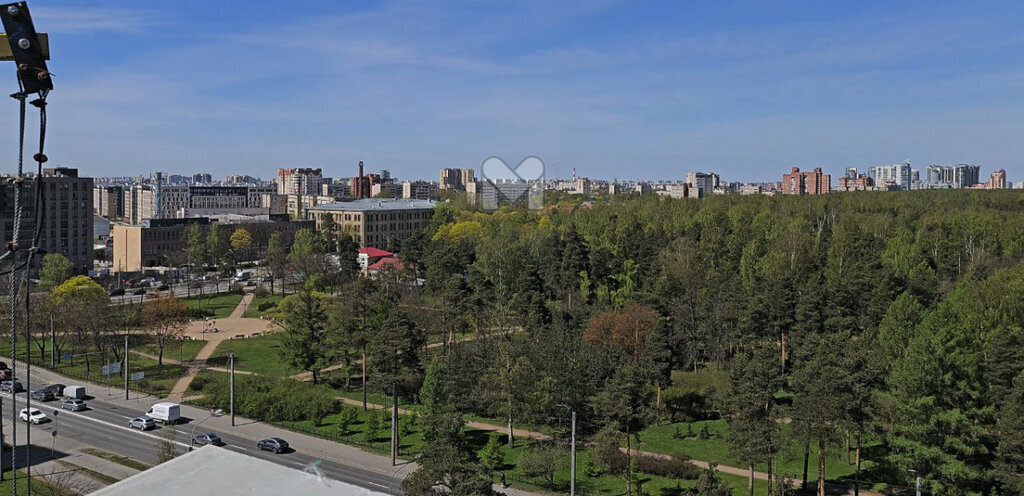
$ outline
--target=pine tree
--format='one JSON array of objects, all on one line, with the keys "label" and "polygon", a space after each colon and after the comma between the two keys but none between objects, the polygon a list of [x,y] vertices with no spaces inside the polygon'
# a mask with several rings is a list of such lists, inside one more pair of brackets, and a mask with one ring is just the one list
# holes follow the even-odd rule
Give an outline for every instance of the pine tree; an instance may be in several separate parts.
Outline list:
[{"label": "pine tree", "polygon": [[1024,373],[1020,373],[1014,381],[1012,391],[1002,406],[1000,411],[997,431],[1000,437],[997,453],[997,457],[994,463],[995,474],[1005,494],[1024,494]]}]

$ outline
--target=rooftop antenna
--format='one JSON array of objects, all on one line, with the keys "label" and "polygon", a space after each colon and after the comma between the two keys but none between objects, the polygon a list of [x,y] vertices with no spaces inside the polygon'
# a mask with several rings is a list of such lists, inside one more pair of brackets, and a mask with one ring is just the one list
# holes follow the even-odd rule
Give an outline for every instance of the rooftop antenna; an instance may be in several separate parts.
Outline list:
[{"label": "rooftop antenna", "polygon": [[[10,286],[10,300],[12,371],[17,369],[17,333],[20,325],[24,329],[26,343],[31,339],[31,291],[24,291],[24,318],[18,312],[18,300],[21,284],[28,286],[28,278],[35,257],[43,253],[38,247],[45,218],[42,214],[43,199],[42,166],[47,160],[44,150],[46,127],[46,101],[49,91],[53,89],[51,74],[46,65],[49,54],[48,39],[45,34],[37,33],[26,2],[0,4],[0,16],[5,32],[1,35],[8,43],[0,43],[0,60],[15,61],[19,91],[10,96],[19,102],[19,152],[17,173],[13,180],[14,223],[11,237],[0,259],[10,258],[9,280]],[[21,228],[25,216],[22,193],[25,186],[24,149],[27,97],[33,94],[38,96],[29,103],[39,109],[39,150],[31,157],[38,163],[34,181],[32,232],[30,239],[22,239]],[[31,450],[25,450],[25,478],[28,493],[32,495]],[[17,429],[11,428],[11,467],[18,467]],[[31,384],[31,367],[26,346],[26,384]],[[12,476],[12,496],[18,496],[18,477]],[[18,425],[17,408],[11,408],[11,426]],[[25,408],[31,408],[30,388],[25,389]],[[26,429],[25,447],[31,445],[31,429]],[[0,444],[3,444],[3,430],[0,422]],[[30,243],[24,251],[19,245],[26,241]]]}]

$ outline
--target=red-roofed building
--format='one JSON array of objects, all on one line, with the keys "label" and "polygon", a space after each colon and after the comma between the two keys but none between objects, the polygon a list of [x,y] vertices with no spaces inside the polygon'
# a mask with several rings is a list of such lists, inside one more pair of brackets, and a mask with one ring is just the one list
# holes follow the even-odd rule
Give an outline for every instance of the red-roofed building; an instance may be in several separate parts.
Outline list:
[{"label": "red-roofed building", "polygon": [[365,271],[370,266],[387,257],[392,257],[394,254],[388,251],[371,247],[361,248],[358,251],[357,257],[361,270]]},{"label": "red-roofed building", "polygon": [[397,257],[384,257],[379,260],[368,267],[367,271],[372,275],[378,271],[387,268],[391,268],[399,271],[404,269],[404,264]]}]

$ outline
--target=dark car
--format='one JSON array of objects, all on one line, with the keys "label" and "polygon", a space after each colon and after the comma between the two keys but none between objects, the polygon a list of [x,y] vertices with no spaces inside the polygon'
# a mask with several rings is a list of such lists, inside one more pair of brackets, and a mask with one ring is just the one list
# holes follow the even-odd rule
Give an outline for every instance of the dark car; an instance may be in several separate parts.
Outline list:
[{"label": "dark car", "polygon": [[131,428],[136,428],[142,430],[148,430],[155,427],[156,423],[154,419],[148,416],[144,415],[139,417],[134,418],[129,421],[128,426]]},{"label": "dark car", "polygon": [[274,279],[272,275],[266,275],[262,277],[261,281],[264,282],[273,282]]},{"label": "dark car", "polygon": [[248,287],[252,287],[257,285],[256,281],[251,279],[247,281],[245,285]]},{"label": "dark car", "polygon": [[125,294],[125,289],[123,288],[117,288],[109,291],[109,296],[120,296]]},{"label": "dark car", "polygon": [[44,389],[53,391],[54,396],[63,396],[65,387],[67,387],[64,384],[57,383],[48,385]]},{"label": "dark car", "polygon": [[61,404],[61,408],[66,410],[75,411],[83,411],[87,409],[87,405],[83,400],[77,399],[67,399]]},{"label": "dark car", "polygon": [[22,392],[25,390],[21,382],[17,381],[18,380],[12,381],[8,380],[6,381],[0,382],[0,392],[6,392],[15,393]]},{"label": "dark car", "polygon": [[270,451],[276,454],[284,452],[289,448],[289,444],[283,439],[274,437],[260,440],[257,444],[257,448],[261,450]]},{"label": "dark car", "polygon": [[170,286],[166,284],[162,284],[156,289],[159,291],[166,291],[170,290]]},{"label": "dark car", "polygon": [[39,389],[41,390],[36,390],[31,393],[32,398],[38,401],[51,401],[56,399],[53,391],[48,389]]},{"label": "dark car", "polygon": [[138,289],[137,289],[132,292],[133,295],[144,295],[146,294],[146,290],[142,288]]},{"label": "dark car", "polygon": [[193,438],[193,442],[197,445],[206,445],[208,444],[216,446],[221,446],[225,444],[221,438],[217,434],[213,433],[206,433],[197,435]]}]

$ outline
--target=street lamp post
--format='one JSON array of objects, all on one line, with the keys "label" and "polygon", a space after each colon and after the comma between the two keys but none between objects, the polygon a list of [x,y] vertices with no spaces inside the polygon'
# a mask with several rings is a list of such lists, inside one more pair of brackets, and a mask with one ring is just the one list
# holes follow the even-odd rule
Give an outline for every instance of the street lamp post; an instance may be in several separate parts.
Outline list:
[{"label": "street lamp post", "polygon": [[909,469],[908,472],[916,476],[916,490],[915,492],[916,496],[921,496],[922,492],[921,493],[922,485],[922,479],[918,471],[913,469]]},{"label": "street lamp post", "polygon": [[570,485],[570,496],[575,496],[576,482],[576,412],[571,406],[564,404],[557,405],[567,409],[571,412],[571,462]]},{"label": "street lamp post", "polygon": [[195,424],[191,432],[190,436],[190,440],[189,451],[193,450],[196,428],[197,430],[198,426],[207,420],[212,417],[219,417],[223,415],[224,411],[218,408],[210,412],[210,413],[207,417]]}]

